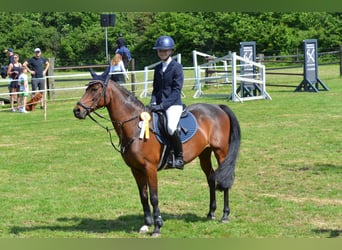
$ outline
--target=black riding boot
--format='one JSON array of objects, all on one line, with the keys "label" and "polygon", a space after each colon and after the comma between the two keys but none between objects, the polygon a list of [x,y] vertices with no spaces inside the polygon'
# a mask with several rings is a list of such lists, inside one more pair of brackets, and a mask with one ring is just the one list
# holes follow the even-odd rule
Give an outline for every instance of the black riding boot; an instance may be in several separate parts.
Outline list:
[{"label": "black riding boot", "polygon": [[168,162],[168,164],[169,166],[174,168],[183,169],[184,167],[183,155],[182,144],[178,131],[175,131],[173,135],[171,137],[171,142],[174,152],[174,156],[175,158],[174,163],[172,160]]}]

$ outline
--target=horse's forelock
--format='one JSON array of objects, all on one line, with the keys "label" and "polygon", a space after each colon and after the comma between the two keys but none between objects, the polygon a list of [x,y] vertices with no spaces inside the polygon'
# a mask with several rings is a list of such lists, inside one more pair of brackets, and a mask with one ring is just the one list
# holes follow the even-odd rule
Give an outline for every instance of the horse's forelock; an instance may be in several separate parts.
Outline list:
[{"label": "horse's forelock", "polygon": [[104,85],[104,82],[99,80],[95,80],[91,81],[84,86],[87,86],[89,88],[91,86],[97,83],[101,83],[99,84]]}]

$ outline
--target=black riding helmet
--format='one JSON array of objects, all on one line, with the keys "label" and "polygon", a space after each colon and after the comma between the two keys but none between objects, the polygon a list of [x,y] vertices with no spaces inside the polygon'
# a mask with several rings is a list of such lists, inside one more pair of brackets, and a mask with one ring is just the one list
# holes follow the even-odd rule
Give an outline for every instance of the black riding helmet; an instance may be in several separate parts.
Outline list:
[{"label": "black riding helmet", "polygon": [[126,42],[124,38],[122,37],[121,37],[117,39],[116,43],[119,47],[124,46]]},{"label": "black riding helmet", "polygon": [[175,48],[175,44],[173,39],[169,36],[160,36],[156,41],[155,46],[152,48],[155,50],[164,50],[173,49]]}]

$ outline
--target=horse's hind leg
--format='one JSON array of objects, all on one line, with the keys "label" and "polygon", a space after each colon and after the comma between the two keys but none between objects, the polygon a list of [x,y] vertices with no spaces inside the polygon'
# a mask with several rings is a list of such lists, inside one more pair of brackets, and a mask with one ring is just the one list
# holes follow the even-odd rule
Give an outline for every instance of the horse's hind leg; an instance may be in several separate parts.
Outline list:
[{"label": "horse's hind leg", "polygon": [[224,202],[223,215],[221,219],[221,222],[226,223],[224,222],[228,222],[229,218],[228,217],[230,213],[229,202],[229,189],[224,189],[223,192],[224,198]]},{"label": "horse's hind leg", "polygon": [[215,178],[214,171],[212,167],[211,158],[211,154],[212,150],[208,148],[204,151],[203,151],[201,155],[199,156],[200,162],[201,167],[206,176],[209,188],[210,197],[209,208],[209,212],[207,216],[208,219],[214,219],[215,217],[214,212],[215,214],[216,206],[216,197],[215,182]]}]

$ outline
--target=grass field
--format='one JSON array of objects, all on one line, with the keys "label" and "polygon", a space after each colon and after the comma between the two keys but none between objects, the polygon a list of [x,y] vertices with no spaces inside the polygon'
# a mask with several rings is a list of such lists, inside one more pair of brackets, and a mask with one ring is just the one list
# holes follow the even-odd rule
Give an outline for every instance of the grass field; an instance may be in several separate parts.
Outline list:
[{"label": "grass field", "polygon": [[[221,225],[222,197],[218,192],[217,220],[206,221],[209,202],[208,190],[204,175],[201,171],[197,160],[187,165],[184,171],[168,170],[159,172],[159,190],[160,207],[164,221],[162,238],[316,238],[341,237],[342,225],[342,83],[337,66],[320,66],[319,75],[330,90],[317,93],[303,93],[293,92],[294,88],[266,87],[272,99],[237,103],[229,102],[225,99],[206,96],[198,99],[193,98],[192,82],[187,83],[184,88],[184,103],[189,104],[197,102],[222,103],[229,105],[237,115],[242,129],[242,144],[236,170],[236,179],[230,195],[231,214],[229,223]],[[55,100],[48,100],[46,121],[42,109],[26,114],[10,113],[7,105],[0,107],[1,134],[0,149],[0,238],[145,238],[150,236],[137,234],[143,220],[137,187],[129,169],[111,145],[107,134],[104,130],[89,119],[81,121],[73,117],[72,110],[83,91],[57,91]],[[302,77],[267,76],[267,83],[298,85]],[[205,93],[229,93],[231,86],[211,86],[203,88]],[[141,89],[138,85],[137,96]],[[148,103],[147,97],[143,102]],[[100,112],[106,114],[105,109]]]}]

